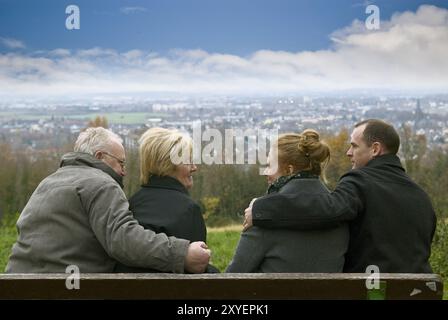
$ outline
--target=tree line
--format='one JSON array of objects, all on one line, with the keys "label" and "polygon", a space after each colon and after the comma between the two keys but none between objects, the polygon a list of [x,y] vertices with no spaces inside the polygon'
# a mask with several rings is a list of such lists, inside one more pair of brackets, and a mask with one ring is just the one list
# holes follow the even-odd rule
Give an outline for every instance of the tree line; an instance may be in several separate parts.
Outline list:
[{"label": "tree line", "polygon": [[[216,226],[241,222],[244,210],[253,198],[263,195],[267,188],[266,177],[259,175],[258,165],[199,165],[198,170],[194,176],[194,186],[191,192],[192,197],[199,203],[202,208],[207,224]],[[59,166],[61,156],[65,153],[72,150],[73,145],[68,145],[56,150],[34,151],[14,150],[7,142],[1,142],[0,147],[0,216],[20,212],[39,183],[48,175],[55,171]],[[428,148],[425,136],[415,134],[409,127],[403,126],[399,131],[402,143],[400,154],[407,171],[413,179],[427,191],[432,200],[438,216],[444,218],[448,217],[448,155],[443,149]],[[333,135],[329,134],[323,137],[331,149],[331,159],[326,170],[327,184],[330,189],[335,187],[340,176],[350,169],[350,162],[345,154],[349,146],[349,133],[348,129],[343,129],[338,133]],[[127,173],[124,190],[128,198],[139,189],[139,169],[138,150],[131,149],[126,151],[127,159]],[[107,118],[98,118],[88,123],[88,126],[102,126],[107,127]]]}]

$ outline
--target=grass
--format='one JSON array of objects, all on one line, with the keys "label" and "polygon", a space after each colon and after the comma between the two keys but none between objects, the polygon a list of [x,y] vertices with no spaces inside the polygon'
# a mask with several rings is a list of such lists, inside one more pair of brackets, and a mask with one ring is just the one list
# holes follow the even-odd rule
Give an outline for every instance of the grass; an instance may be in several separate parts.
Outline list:
[{"label": "grass", "polygon": [[[215,228],[208,228],[208,239],[207,243],[212,251],[212,259],[211,263],[216,267],[223,272],[231,260],[240,236],[241,226],[227,226],[229,227]],[[14,216],[6,216],[0,224],[0,273],[4,271],[13,245],[17,236],[15,225],[18,215]]]},{"label": "grass", "polygon": [[444,283],[444,289],[443,300],[448,300],[448,280],[445,280]]},{"label": "grass", "polygon": [[[233,226],[214,228],[208,228],[207,244],[212,251],[211,263],[223,273],[229,264],[232,258],[239,240],[241,231],[241,225],[233,225]],[[0,274],[5,269],[11,250],[17,236],[15,225],[18,215],[13,216],[6,216],[0,224]],[[437,269],[438,265],[436,259],[438,256],[433,254],[432,258],[433,262],[434,272],[444,275],[444,273]],[[448,280],[445,276],[444,287],[444,300],[448,300]],[[437,239],[433,252],[441,252]]]},{"label": "grass", "polygon": [[207,239],[207,243],[209,247],[212,251],[211,264],[218,268],[223,273],[229,264],[232,258],[239,240],[241,231],[241,226],[228,226],[230,227],[212,228],[208,228]]},{"label": "grass", "polygon": [[17,237],[17,232],[15,226],[15,222],[18,218],[18,214],[14,215],[6,216],[0,223],[0,273],[4,271],[13,245]]}]

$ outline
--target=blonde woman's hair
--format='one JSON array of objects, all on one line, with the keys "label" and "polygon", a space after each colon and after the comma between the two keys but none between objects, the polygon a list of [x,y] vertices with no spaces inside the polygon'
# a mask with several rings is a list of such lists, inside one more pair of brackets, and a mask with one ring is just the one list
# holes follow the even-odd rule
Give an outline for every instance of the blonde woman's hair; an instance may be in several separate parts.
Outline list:
[{"label": "blonde woman's hair", "polygon": [[177,165],[181,164],[180,162],[176,163],[172,161],[180,157],[187,162],[191,161],[192,141],[190,137],[176,130],[171,130],[157,127],[149,129],[143,134],[139,140],[140,174],[140,180],[141,184],[148,184],[151,175],[166,176],[174,173]]},{"label": "blonde woman's hair", "polygon": [[293,173],[296,173],[300,171],[307,171],[311,173],[322,177],[323,180],[326,181],[324,170],[330,159],[330,150],[327,144],[321,141],[317,131],[310,129],[306,129],[301,134],[291,133],[283,134],[279,136],[276,145],[278,148],[278,157],[279,167],[282,168],[289,165],[293,165]]}]

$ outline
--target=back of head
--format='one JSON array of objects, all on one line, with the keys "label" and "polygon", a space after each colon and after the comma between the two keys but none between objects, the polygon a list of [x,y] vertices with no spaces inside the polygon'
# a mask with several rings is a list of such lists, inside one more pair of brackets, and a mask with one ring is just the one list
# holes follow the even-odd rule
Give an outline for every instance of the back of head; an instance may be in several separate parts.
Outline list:
[{"label": "back of head", "polygon": [[143,185],[149,183],[149,177],[152,175],[165,176],[173,174],[177,167],[181,162],[177,163],[172,160],[178,159],[185,160],[186,156],[190,161],[190,157],[192,148],[192,141],[190,137],[176,130],[171,130],[157,127],[149,129],[143,134],[139,140],[140,174],[140,181]]},{"label": "back of head", "polygon": [[301,134],[289,133],[280,135],[277,141],[278,151],[278,159],[280,167],[287,165],[292,165],[294,173],[301,171],[305,171],[320,176],[323,174],[323,170],[330,158],[330,150],[327,144],[321,141],[317,131],[310,129],[306,129]]},{"label": "back of head", "polygon": [[76,152],[80,152],[87,153],[93,155],[100,150],[108,150],[113,142],[117,143],[122,144],[122,139],[117,135],[111,131],[107,129],[100,127],[91,127],[80,133],[75,143],[74,150]]},{"label": "back of head", "polygon": [[385,149],[385,154],[397,154],[400,144],[400,139],[398,134],[395,129],[392,125],[381,120],[375,119],[367,119],[356,124],[355,128],[365,125],[363,136],[364,142],[370,147],[374,142],[378,142],[382,144]]}]

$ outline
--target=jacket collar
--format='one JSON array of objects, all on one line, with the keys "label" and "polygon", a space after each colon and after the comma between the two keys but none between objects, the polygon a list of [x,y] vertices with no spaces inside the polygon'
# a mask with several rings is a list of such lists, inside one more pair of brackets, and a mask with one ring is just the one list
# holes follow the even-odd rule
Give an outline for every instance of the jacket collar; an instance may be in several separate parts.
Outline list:
[{"label": "jacket collar", "polygon": [[313,174],[307,171],[303,171],[292,175],[286,176],[282,176],[276,179],[273,183],[268,186],[267,194],[269,194],[275,192],[279,192],[281,188],[282,188],[291,181],[293,180],[304,179],[319,179],[319,176]]},{"label": "jacket collar", "polygon": [[393,154],[386,154],[375,158],[371,160],[367,163],[366,167],[376,167],[386,165],[395,167],[403,171],[405,171],[406,170],[402,167],[401,162],[398,156]]},{"label": "jacket collar", "polygon": [[86,166],[95,168],[100,170],[111,176],[123,189],[123,177],[118,174],[110,167],[102,161],[87,153],[79,152],[71,152],[64,155],[61,160],[60,167],[69,166]]},{"label": "jacket collar", "polygon": [[169,189],[179,191],[183,193],[188,194],[188,190],[176,179],[170,176],[165,176],[151,175],[148,184],[142,185],[142,187],[156,188]]}]

